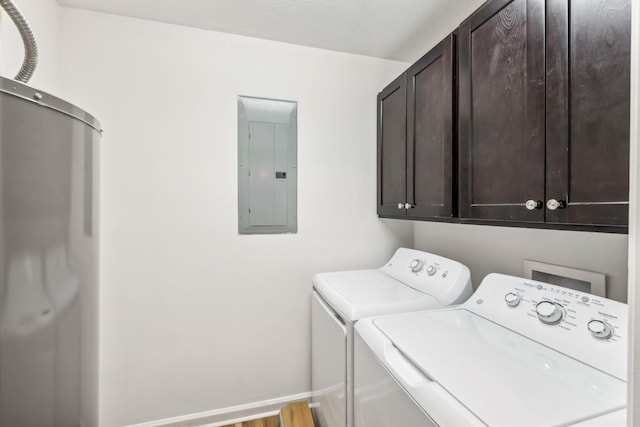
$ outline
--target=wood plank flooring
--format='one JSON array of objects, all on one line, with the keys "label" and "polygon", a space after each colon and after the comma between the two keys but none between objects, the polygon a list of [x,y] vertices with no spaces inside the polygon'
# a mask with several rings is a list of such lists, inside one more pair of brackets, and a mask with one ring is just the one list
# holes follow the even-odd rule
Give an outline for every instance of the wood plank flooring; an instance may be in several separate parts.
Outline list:
[{"label": "wood plank flooring", "polygon": [[302,401],[300,402],[290,403],[281,409],[280,416],[275,416],[238,423],[228,425],[223,427],[315,427],[312,415],[307,401]]},{"label": "wood plank flooring", "polygon": [[279,416],[276,415],[271,417],[254,420],[238,423],[232,424],[224,427],[279,427]]},{"label": "wood plank flooring", "polygon": [[302,401],[289,404],[281,410],[281,418],[283,422],[282,427],[314,427],[314,421],[307,401]]}]

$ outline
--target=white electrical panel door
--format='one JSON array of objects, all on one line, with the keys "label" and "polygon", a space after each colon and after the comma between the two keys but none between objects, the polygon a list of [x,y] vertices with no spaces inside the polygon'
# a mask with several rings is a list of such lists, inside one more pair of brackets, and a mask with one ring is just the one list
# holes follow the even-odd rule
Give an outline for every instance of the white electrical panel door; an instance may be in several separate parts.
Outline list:
[{"label": "white electrical panel door", "polygon": [[297,106],[296,102],[244,97],[238,97],[238,225],[240,234],[260,234],[293,233],[297,232]]},{"label": "white electrical panel door", "polygon": [[285,125],[274,123],[250,122],[249,141],[249,224],[253,226],[269,226],[273,225],[286,226],[287,222],[287,158],[288,154],[287,145],[287,134]]}]

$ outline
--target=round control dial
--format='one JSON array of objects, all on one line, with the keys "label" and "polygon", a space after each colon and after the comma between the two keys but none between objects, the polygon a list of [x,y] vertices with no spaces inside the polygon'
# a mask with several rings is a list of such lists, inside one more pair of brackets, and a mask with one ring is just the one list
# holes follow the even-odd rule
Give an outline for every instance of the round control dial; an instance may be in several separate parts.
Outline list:
[{"label": "round control dial", "polygon": [[430,265],[429,265],[426,270],[428,275],[431,276],[432,276],[436,273],[437,269],[437,266],[434,264]]},{"label": "round control dial", "polygon": [[424,266],[424,261],[417,259],[415,259],[411,262],[410,267],[412,271],[412,272],[416,273],[420,271],[421,271]]},{"label": "round control dial", "polygon": [[610,338],[613,334],[613,328],[605,322],[601,320],[591,320],[587,325],[588,329],[594,337],[602,339],[606,339]]},{"label": "round control dial", "polygon": [[505,295],[505,301],[507,305],[511,307],[515,307],[518,306],[521,301],[521,297],[515,293],[511,292],[510,292]]},{"label": "round control dial", "polygon": [[559,323],[562,319],[563,315],[563,310],[561,305],[548,301],[542,301],[536,305],[536,313],[540,321],[546,324],[555,324]]}]

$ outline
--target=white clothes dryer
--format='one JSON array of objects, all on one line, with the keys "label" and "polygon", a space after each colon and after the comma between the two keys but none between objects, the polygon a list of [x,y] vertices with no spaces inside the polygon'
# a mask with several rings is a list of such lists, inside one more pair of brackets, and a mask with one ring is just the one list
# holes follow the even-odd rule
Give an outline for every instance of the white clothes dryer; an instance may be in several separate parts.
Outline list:
[{"label": "white clothes dryer", "polygon": [[363,317],[439,308],[464,302],[472,293],[469,269],[461,263],[432,254],[412,249],[400,248],[385,265],[377,269],[323,273],[313,276],[312,317],[312,407],[317,427],[353,427],[353,348],[354,324]]},{"label": "white clothes dryer", "polygon": [[471,298],[458,307],[364,319],[355,326],[355,427],[398,427],[452,426],[531,427],[576,426],[584,427],[625,426],[627,355],[627,305],[622,303],[546,283],[493,273],[487,276]]}]

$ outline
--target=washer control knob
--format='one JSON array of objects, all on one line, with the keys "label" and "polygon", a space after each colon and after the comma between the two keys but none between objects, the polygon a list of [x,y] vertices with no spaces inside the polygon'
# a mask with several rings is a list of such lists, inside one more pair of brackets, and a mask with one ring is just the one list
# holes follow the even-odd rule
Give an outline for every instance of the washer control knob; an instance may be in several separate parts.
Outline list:
[{"label": "washer control knob", "polygon": [[613,334],[613,329],[610,325],[605,322],[601,320],[591,320],[587,325],[588,329],[594,337],[601,339],[606,339],[610,338]]},{"label": "washer control knob", "polygon": [[412,272],[416,273],[420,271],[421,271],[424,266],[424,261],[423,261],[419,259],[415,259],[411,262],[410,267],[412,271]]},{"label": "washer control knob", "polygon": [[509,292],[504,296],[507,305],[511,307],[515,307],[518,306],[521,301],[521,297],[515,293],[511,292]]},{"label": "washer control knob", "polygon": [[563,311],[562,306],[556,303],[549,301],[542,301],[536,305],[536,313],[540,321],[546,324],[555,324],[559,323],[562,319],[563,315]]},{"label": "washer control knob", "polygon": [[432,276],[436,273],[437,269],[437,266],[434,264],[430,265],[429,265],[426,270],[428,275],[431,276]]}]

